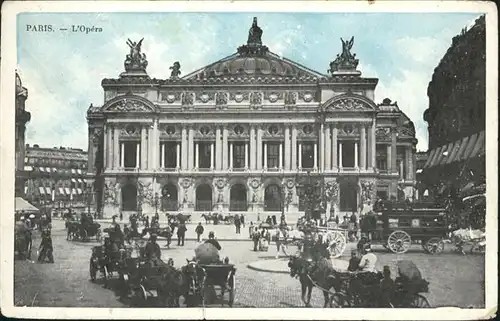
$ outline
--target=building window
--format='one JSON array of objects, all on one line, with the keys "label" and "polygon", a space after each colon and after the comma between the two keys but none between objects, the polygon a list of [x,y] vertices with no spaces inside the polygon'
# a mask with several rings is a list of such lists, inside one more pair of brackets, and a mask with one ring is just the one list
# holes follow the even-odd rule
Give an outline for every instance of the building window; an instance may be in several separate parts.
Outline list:
[{"label": "building window", "polygon": [[342,144],[342,167],[353,168],[355,167],[355,153],[354,151],[355,147],[355,143],[352,141],[343,141]]},{"label": "building window", "polygon": [[234,143],[233,144],[233,168],[244,168],[245,166],[245,143],[241,142],[236,142]]},{"label": "building window", "polygon": [[198,168],[210,169],[211,165],[211,143],[205,142],[200,142],[198,143],[199,153],[198,158],[199,164]]},{"label": "building window", "polygon": [[212,189],[210,185],[206,184],[201,184],[203,185],[198,186],[196,190],[196,199],[195,210],[198,211],[211,211],[212,209]]},{"label": "building window", "polygon": [[405,163],[405,147],[401,146],[398,146],[397,149],[397,153],[396,162],[397,170],[399,174],[400,179],[404,179],[404,178],[406,174],[406,167],[404,163]]},{"label": "building window", "polygon": [[302,145],[302,168],[310,169],[314,168],[314,143],[310,142],[303,142]]},{"label": "building window", "polygon": [[135,142],[124,142],[123,145],[123,149],[122,153],[124,153],[123,160],[123,167],[128,168],[134,168],[138,167],[138,160],[139,156],[137,153],[139,144]]},{"label": "building window", "polygon": [[266,143],[267,145],[267,167],[270,168],[278,168],[279,166],[279,153],[280,143]]},{"label": "building window", "polygon": [[376,165],[377,169],[381,172],[386,172],[387,170],[387,147],[384,145],[377,145],[376,148]]},{"label": "building window", "polygon": [[171,142],[167,143],[164,143],[163,151],[164,155],[163,154],[164,164],[160,167],[165,168],[176,168],[177,166],[176,161],[177,163],[177,143]]}]

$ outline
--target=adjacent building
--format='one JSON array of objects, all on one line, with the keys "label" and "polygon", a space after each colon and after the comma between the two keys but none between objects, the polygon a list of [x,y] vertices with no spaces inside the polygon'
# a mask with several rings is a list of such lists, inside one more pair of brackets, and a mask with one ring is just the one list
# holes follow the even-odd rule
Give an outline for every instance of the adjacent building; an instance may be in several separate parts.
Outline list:
[{"label": "adjacent building", "polygon": [[31,146],[26,145],[25,163],[24,168],[27,174],[27,178],[24,187],[25,198],[32,203],[40,207],[47,206],[52,208],[83,207],[87,206],[91,197],[87,192],[85,180],[88,162],[87,153],[81,149],[65,148],[66,147],[43,148],[36,145]]},{"label": "adjacent building", "polygon": [[463,29],[460,35],[453,38],[452,44],[436,68],[428,87],[429,107],[424,114],[424,120],[429,124],[429,147],[428,158],[424,166],[423,183],[431,194],[440,194],[445,186],[453,187],[458,190],[461,185],[471,180],[479,182],[485,182],[485,159],[486,75],[486,35],[485,16],[480,16],[469,30]]},{"label": "adjacent building", "polygon": [[125,58],[125,71],[117,79],[103,79],[104,105],[98,106],[90,105],[87,114],[89,137],[88,172],[97,210],[105,216],[121,213],[127,215],[135,211],[147,213],[172,211],[200,214],[209,211],[244,213],[249,221],[256,220],[257,214],[270,215],[285,211],[285,215],[298,217],[304,209],[304,200],[298,195],[297,182],[305,177],[319,178],[324,182],[326,210],[338,214],[355,212],[372,205],[376,197],[412,198],[415,179],[415,150],[417,141],[413,124],[395,102],[385,98],[380,104],[375,103],[374,92],[379,79],[365,77],[357,70],[358,60],[351,52],[354,40],[342,41],[342,52],[331,63],[327,75],[273,53],[262,42],[262,31],[255,20],[249,31],[247,42],[230,55],[179,78],[181,63],[174,62],[170,79],[151,79],[146,72],[147,60],[141,50],[142,40],[137,43],[129,40],[130,53]]},{"label": "adjacent building", "polygon": [[23,85],[19,75],[16,71],[15,102],[15,197],[24,197],[24,186],[27,173],[24,170],[25,140],[25,136],[26,124],[31,120],[31,115],[25,108],[25,103],[28,97],[28,90]]}]

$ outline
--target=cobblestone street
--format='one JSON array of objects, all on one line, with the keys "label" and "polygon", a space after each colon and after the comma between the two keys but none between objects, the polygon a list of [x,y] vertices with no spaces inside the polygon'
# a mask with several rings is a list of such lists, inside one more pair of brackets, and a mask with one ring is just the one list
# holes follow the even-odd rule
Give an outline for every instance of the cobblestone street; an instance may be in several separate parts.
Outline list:
[{"label": "cobblestone street", "polygon": [[[97,243],[93,242],[86,243],[66,241],[66,234],[63,221],[54,221],[53,236],[55,255],[55,264],[42,264],[20,261],[15,261],[15,305],[69,307],[128,307],[128,303],[120,301],[111,289],[104,288],[99,282],[93,283],[89,281],[88,264],[92,246]],[[424,254],[420,247],[415,246],[406,254],[399,256],[389,253],[380,246],[375,246],[379,269],[386,264],[394,267],[396,259],[401,258],[411,259],[416,263],[423,275],[430,283],[430,292],[425,294],[432,306],[484,307],[484,255],[463,256],[453,253],[448,249],[442,254],[435,256]],[[299,281],[290,277],[289,275],[255,271],[248,268],[248,264],[255,261],[274,258],[275,248],[272,243],[268,252],[252,252],[252,242],[244,241],[225,241],[219,236],[222,248],[221,256],[228,256],[237,267],[236,278],[236,294],[235,307],[302,307]],[[173,258],[176,266],[180,268],[185,262],[185,258],[193,258],[196,242],[190,240],[182,247],[178,247],[175,242],[171,249],[163,248],[163,241],[158,242],[162,247],[162,259]],[[323,303],[323,295],[318,289],[314,289],[311,302],[313,307],[321,307]],[[36,231],[33,247],[37,248],[39,244],[39,235]],[[342,259],[351,252],[347,248]],[[211,230],[211,226],[205,226],[206,233]],[[242,229],[242,235],[247,235],[247,230]],[[286,266],[287,262],[284,257],[282,261]],[[193,224],[187,229],[195,229]]]}]

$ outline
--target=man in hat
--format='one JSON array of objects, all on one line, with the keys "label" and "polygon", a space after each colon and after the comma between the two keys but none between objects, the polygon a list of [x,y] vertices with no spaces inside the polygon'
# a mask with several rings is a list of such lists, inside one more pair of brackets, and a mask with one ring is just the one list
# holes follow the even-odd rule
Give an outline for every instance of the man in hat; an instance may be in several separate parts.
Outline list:
[{"label": "man in hat", "polygon": [[45,259],[47,258],[49,262],[50,263],[54,263],[53,252],[52,240],[51,237],[50,230],[44,230],[42,233],[42,239],[41,243],[39,247],[39,251],[38,262],[40,263],[44,263]]},{"label": "man in hat", "polygon": [[201,240],[201,235],[203,234],[204,230],[204,229],[201,222],[200,221],[198,225],[195,229],[195,230],[197,237],[197,242],[200,242]]},{"label": "man in hat", "polygon": [[185,233],[187,230],[185,223],[180,223],[177,230],[178,244],[178,246],[184,246],[185,237]]},{"label": "man in hat", "polygon": [[357,250],[352,250],[351,253],[351,257],[349,261],[348,271],[349,271],[353,272],[358,270],[360,261],[360,258]]},{"label": "man in hat", "polygon": [[219,243],[215,238],[215,235],[213,231],[212,231],[210,232],[209,233],[209,239],[204,242],[206,244],[212,244],[217,250],[221,250],[221,247]]},{"label": "man in hat", "polygon": [[151,267],[157,266],[161,257],[161,253],[160,246],[156,243],[157,237],[157,236],[154,232],[150,237],[149,242],[146,244],[144,252],[145,257],[148,263]]}]

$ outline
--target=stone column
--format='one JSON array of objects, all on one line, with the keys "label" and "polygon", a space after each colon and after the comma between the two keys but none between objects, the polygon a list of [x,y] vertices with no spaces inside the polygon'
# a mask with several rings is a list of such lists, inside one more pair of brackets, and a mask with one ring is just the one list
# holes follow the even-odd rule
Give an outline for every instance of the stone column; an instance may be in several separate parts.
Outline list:
[{"label": "stone column", "polygon": [[119,153],[119,128],[115,126],[113,129],[113,145],[112,143],[113,149],[113,161],[112,168],[115,170],[119,168],[119,160],[120,162]]},{"label": "stone column", "polygon": [[331,146],[332,148],[330,133],[330,124],[325,125],[325,150],[324,148],[325,154],[324,158],[325,164],[325,170],[330,170],[331,168],[331,161],[332,155]]},{"label": "stone column", "polygon": [[284,151],[285,149],[284,160],[285,170],[290,170],[290,129],[288,125],[286,125],[284,135]]},{"label": "stone column", "polygon": [[392,147],[389,143],[387,146],[387,169],[388,173],[392,173]]},{"label": "stone column", "polygon": [[317,169],[318,167],[318,150],[317,148],[318,144],[316,143],[314,143],[313,151],[314,153],[314,168]]},{"label": "stone column", "polygon": [[223,170],[227,170],[228,168],[228,150],[227,152],[228,146],[228,130],[225,126],[223,129],[222,154],[222,168]]},{"label": "stone column", "polygon": [[124,168],[124,160],[125,156],[124,143],[121,143],[120,146],[120,167],[123,168]]},{"label": "stone column", "polygon": [[370,145],[370,154],[371,168],[375,168],[376,166],[376,125],[375,120],[374,120],[370,129],[371,138]]},{"label": "stone column", "polygon": [[342,156],[342,145],[343,145],[341,141],[339,144],[339,150],[338,152],[339,156],[338,154],[339,158],[339,168],[342,168],[343,167]]},{"label": "stone column", "polygon": [[361,150],[360,159],[360,166],[362,170],[365,170],[366,168],[366,158],[367,154],[366,145],[366,128],[364,124],[362,124],[360,130],[360,152]]},{"label": "stone column", "polygon": [[279,149],[279,169],[282,169],[283,167],[283,143],[280,142]]},{"label": "stone column", "polygon": [[177,142],[176,145],[176,168],[180,168],[180,148],[181,146],[179,142]]},{"label": "stone column", "polygon": [[152,169],[154,168],[152,162],[153,158],[154,140],[153,130],[152,126],[148,126],[147,128],[148,138],[148,158],[147,167],[148,169]]},{"label": "stone column", "polygon": [[233,142],[229,142],[229,168],[232,169],[234,164],[233,163],[233,152],[234,146]]},{"label": "stone column", "polygon": [[261,127],[256,127],[257,133],[257,143],[256,150],[257,160],[256,158],[257,169],[260,170],[262,169],[262,147],[263,149],[262,142],[262,130],[259,128]]},{"label": "stone column", "polygon": [[222,165],[221,160],[222,162],[221,153],[221,130],[219,126],[217,126],[216,129],[215,151],[215,156],[216,154],[215,161],[215,166],[217,170],[221,170],[222,169]]},{"label": "stone column", "polygon": [[190,126],[188,133],[188,142],[187,147],[188,161],[187,169],[189,170],[193,169],[194,165],[194,129],[191,127]]},{"label": "stone column", "polygon": [[297,165],[297,130],[295,125],[292,125],[291,144],[291,156],[290,154],[291,160],[291,170],[296,170],[298,166]]},{"label": "stone column", "polygon": [[392,154],[391,156],[392,170],[395,171],[397,170],[396,165],[397,154],[396,143],[396,128],[393,128],[391,132],[392,136],[391,137],[391,146]]},{"label": "stone column", "polygon": [[157,169],[158,167],[159,158],[158,156],[160,144],[160,134],[158,130],[158,120],[154,118],[153,122],[153,126],[151,138],[152,143],[152,147],[150,152],[151,154],[151,168],[153,169]]},{"label": "stone column", "polygon": [[411,156],[409,170],[411,174],[411,180],[416,180],[416,147],[415,149],[412,145],[411,150]]},{"label": "stone column", "polygon": [[164,143],[160,143],[160,149],[161,153],[160,160],[161,158],[160,164],[160,168],[165,168],[165,147],[166,147]]},{"label": "stone column", "polygon": [[332,130],[331,148],[332,158],[332,169],[337,169],[338,165],[338,160],[337,141],[338,130],[336,124],[334,124]]},{"label": "stone column", "polygon": [[182,143],[181,150],[181,169],[185,170],[188,169],[188,165],[187,167],[188,161],[187,153],[188,151],[188,144],[187,131],[186,127],[182,127],[181,134],[181,145]]},{"label": "stone column", "polygon": [[355,168],[359,168],[358,157],[359,159],[358,147],[358,143],[356,140],[354,143],[354,166]]},{"label": "stone column", "polygon": [[141,148],[140,143],[136,143],[136,169],[140,168],[140,163],[141,159],[140,154]]},{"label": "stone column", "polygon": [[109,169],[111,169],[113,160],[112,155],[113,144],[112,137],[112,131],[113,127],[110,125],[108,125],[107,132],[107,137],[106,135],[107,141],[107,148],[106,152],[107,156],[107,163],[106,167]]},{"label": "stone column", "polygon": [[302,142],[299,142],[298,145],[298,168],[301,169],[302,169]]},{"label": "stone column", "polygon": [[264,169],[267,169],[267,164],[268,166],[267,161],[267,142],[264,142]]},{"label": "stone column", "polygon": [[214,143],[211,143],[210,148],[210,169],[214,169]]},{"label": "stone column", "polygon": [[405,179],[408,180],[412,180],[412,176],[411,159],[411,147],[407,146],[405,150],[405,160],[406,174]]},{"label": "stone column", "polygon": [[245,169],[248,169],[249,167],[249,143],[245,143]]},{"label": "stone column", "polygon": [[318,165],[317,162],[315,167],[317,167],[321,172],[324,168],[324,140],[325,132],[324,125],[322,122],[320,125],[320,129],[318,137],[319,137],[319,145],[318,143],[319,148],[317,152],[315,147],[315,150],[317,154],[315,158],[318,159],[319,163]]},{"label": "stone column", "polygon": [[142,169],[146,169],[147,167],[146,163],[147,159],[146,155],[147,153],[146,131],[146,129],[144,125],[141,125],[141,143],[140,152],[141,150],[140,156],[141,154],[140,159],[141,164],[140,167]]},{"label": "stone column", "polygon": [[252,124],[250,127],[250,150],[251,154],[247,156],[247,149],[245,152],[246,157],[250,156],[250,169],[252,170],[256,169],[256,157],[255,138],[255,128]]},{"label": "stone column", "polygon": [[195,164],[194,168],[198,169],[199,167],[199,142],[195,142],[194,144],[195,148]]}]

